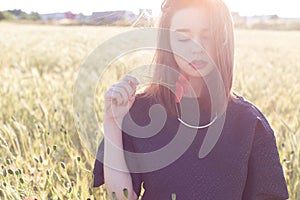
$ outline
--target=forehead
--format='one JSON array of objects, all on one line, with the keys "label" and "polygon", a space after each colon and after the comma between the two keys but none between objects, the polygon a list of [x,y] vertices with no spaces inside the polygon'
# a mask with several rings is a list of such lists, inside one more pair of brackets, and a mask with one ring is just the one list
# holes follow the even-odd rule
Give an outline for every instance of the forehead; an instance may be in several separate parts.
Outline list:
[{"label": "forehead", "polygon": [[207,29],[209,29],[210,23],[209,15],[207,10],[201,7],[187,7],[189,8],[184,8],[177,11],[176,11],[171,19],[170,29],[172,30],[181,29],[189,29],[193,31],[201,31]]}]

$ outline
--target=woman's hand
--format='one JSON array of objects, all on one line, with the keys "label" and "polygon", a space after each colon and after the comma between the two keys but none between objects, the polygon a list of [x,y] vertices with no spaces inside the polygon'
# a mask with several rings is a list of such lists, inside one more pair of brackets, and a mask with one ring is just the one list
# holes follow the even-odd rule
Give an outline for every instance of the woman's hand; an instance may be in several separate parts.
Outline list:
[{"label": "woman's hand", "polygon": [[105,109],[104,119],[106,123],[116,123],[120,126],[124,117],[127,113],[135,101],[136,87],[139,83],[137,79],[134,77],[130,75],[125,75],[120,82],[117,83],[113,85],[109,88],[105,94],[104,103],[104,111]]},{"label": "woman's hand", "polygon": [[[133,191],[132,179],[129,173],[120,172],[109,168],[105,168],[105,174],[104,172],[105,177],[105,181],[106,189],[111,199],[122,200],[136,200],[139,198],[138,197],[134,190]],[[124,193],[124,189],[128,190],[127,191],[127,198]],[[115,197],[114,199],[112,193],[115,193]]]},{"label": "woman's hand", "polygon": [[[123,148],[122,140],[122,136],[120,127],[124,117],[128,112],[135,100],[136,86],[139,84],[137,79],[134,77],[129,75],[125,75],[121,81],[113,85],[109,88],[105,94],[104,103],[104,107],[105,111],[104,116],[104,126],[105,142],[107,144],[112,143],[119,148]],[[138,198],[133,189],[132,179],[130,173],[123,172],[112,168],[104,164],[104,177],[106,186],[109,193],[115,192],[116,196],[116,199],[121,200],[125,199],[123,194],[123,190],[125,187],[128,191],[128,200],[135,200]],[[105,145],[104,154],[104,162],[107,163],[115,162],[110,160],[115,158],[118,162],[118,166],[121,169],[128,169],[125,160],[123,152],[114,152],[110,150],[110,145]]]}]

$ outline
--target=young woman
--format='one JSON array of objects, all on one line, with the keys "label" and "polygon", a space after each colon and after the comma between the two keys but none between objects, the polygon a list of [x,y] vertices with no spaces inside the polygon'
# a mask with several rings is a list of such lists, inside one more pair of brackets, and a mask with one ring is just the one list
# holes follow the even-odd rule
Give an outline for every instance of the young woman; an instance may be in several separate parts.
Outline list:
[{"label": "young woman", "polygon": [[[276,145],[274,134],[265,117],[254,105],[231,91],[232,85],[234,58],[234,39],[231,15],[225,4],[220,0],[165,0],[162,6],[162,15],[159,25],[159,42],[155,57],[156,68],[154,75],[154,82],[141,94],[136,94],[137,79],[127,75],[118,83],[112,86],[105,94],[104,139],[100,144],[94,168],[94,188],[105,183],[109,194],[115,193],[117,199],[124,199],[123,188],[128,190],[128,199],[137,199],[140,194],[142,185],[144,189],[143,200],[164,200],[173,197],[186,200],[205,199],[239,200],[288,199],[288,194],[286,184]],[[166,109],[164,113],[157,106],[157,104]],[[129,152],[137,153],[143,156],[133,156]],[[112,146],[125,151],[115,151]],[[164,121],[162,127],[159,121]],[[149,151],[154,153],[149,156]],[[166,84],[156,84],[161,82]]]}]

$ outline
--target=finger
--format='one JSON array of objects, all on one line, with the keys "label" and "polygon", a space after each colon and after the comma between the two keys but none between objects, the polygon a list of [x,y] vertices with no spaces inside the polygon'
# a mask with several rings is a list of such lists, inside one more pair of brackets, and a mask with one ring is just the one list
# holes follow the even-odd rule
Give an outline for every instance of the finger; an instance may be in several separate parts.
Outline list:
[{"label": "finger", "polygon": [[139,84],[139,80],[138,82],[137,78],[134,77],[134,76],[127,74],[123,77],[122,81],[125,81],[129,83],[133,83],[135,85]]},{"label": "finger", "polygon": [[117,93],[121,95],[121,98],[116,99],[118,100],[118,104],[121,105],[119,104],[123,104],[128,101],[129,97],[129,95],[125,88],[125,87],[122,86],[118,84],[112,87],[112,91],[113,93]]},{"label": "finger", "polygon": [[107,105],[108,107],[108,105],[114,103],[112,104],[118,105],[122,100],[122,95],[118,92],[117,92],[113,90],[115,89],[111,88],[106,92],[104,100]]},{"label": "finger", "polygon": [[135,85],[133,86],[127,82],[123,80],[123,81],[120,82],[120,86],[124,88],[128,95],[128,98],[130,98],[134,95],[135,95],[136,86]]}]

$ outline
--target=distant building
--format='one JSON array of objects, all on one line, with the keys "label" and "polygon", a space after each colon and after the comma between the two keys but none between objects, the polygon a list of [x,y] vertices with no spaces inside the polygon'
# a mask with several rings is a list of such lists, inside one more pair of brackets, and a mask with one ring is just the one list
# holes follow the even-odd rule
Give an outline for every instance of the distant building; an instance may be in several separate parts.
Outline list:
[{"label": "distant building", "polygon": [[111,11],[97,12],[93,12],[91,16],[89,18],[88,22],[94,24],[103,24],[107,25],[116,24],[120,23],[120,24],[124,23],[125,24],[129,24],[133,23],[136,19],[137,17],[133,12],[124,10],[118,10],[116,11]]},{"label": "distant building", "polygon": [[255,15],[253,16],[247,16],[246,19],[248,25],[250,25],[254,23],[265,23],[270,21],[271,20],[275,20],[279,17],[275,18],[277,17],[273,17],[276,15]]},{"label": "distant building", "polygon": [[71,12],[67,12],[63,13],[54,13],[44,14],[40,14],[40,16],[41,20],[45,20],[43,21],[50,20],[54,20],[69,19],[74,19],[76,18],[76,14],[74,14]]},{"label": "distant building", "polygon": [[75,19],[77,15],[69,11],[70,12],[66,12],[65,14],[65,18],[68,19]]}]

